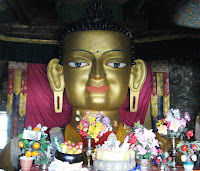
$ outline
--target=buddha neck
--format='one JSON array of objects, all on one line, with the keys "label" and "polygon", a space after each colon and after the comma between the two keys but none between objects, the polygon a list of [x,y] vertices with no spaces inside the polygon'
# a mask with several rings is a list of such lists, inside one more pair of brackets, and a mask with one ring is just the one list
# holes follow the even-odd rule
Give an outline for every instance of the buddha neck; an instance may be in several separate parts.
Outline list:
[{"label": "buddha neck", "polygon": [[[79,122],[78,122],[74,119],[77,117],[76,112],[78,109],[80,112],[81,116],[84,116],[88,110],[83,109],[75,108],[72,107],[72,114],[71,123],[70,121],[71,126],[75,129],[77,129],[76,127],[78,126]],[[116,120],[119,126],[120,120],[119,113],[119,109],[115,110],[109,111],[103,111],[103,113],[104,115],[109,117],[112,123],[115,119]],[[101,112],[102,111],[96,111],[90,110],[90,113],[93,114],[97,114]],[[113,130],[115,133],[118,129],[118,127],[114,128],[113,126]]]}]

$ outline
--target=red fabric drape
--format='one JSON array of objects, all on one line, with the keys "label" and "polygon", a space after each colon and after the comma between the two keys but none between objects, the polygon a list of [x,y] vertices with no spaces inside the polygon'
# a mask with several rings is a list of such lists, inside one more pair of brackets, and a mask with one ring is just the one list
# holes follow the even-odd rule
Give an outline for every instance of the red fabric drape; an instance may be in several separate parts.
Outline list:
[{"label": "red fabric drape", "polygon": [[120,112],[120,119],[122,123],[124,123],[129,126],[133,126],[136,121],[140,120],[140,123],[143,124],[145,119],[148,108],[150,102],[151,96],[151,68],[149,63],[146,63],[147,69],[147,74],[146,79],[142,88],[139,95],[138,109],[137,112],[130,112],[129,94],[127,97],[124,104],[120,109],[119,114]]},{"label": "red fabric drape", "polygon": [[[54,110],[53,93],[50,87],[49,82],[47,76],[47,66],[42,64],[28,64],[28,81],[27,104],[27,111],[25,124],[26,128],[29,125],[33,127],[40,123],[48,127],[49,129],[53,127],[61,127],[65,126],[69,123],[71,116],[71,108],[68,102],[65,94],[64,93],[63,112],[61,113],[55,113]],[[124,104],[120,109],[120,118],[122,122],[129,126],[133,126],[136,121],[140,120],[142,124],[144,121],[149,104],[151,96],[151,82],[150,84],[151,76],[150,66],[151,65],[147,64],[147,77],[139,97],[138,112],[129,112],[129,96],[127,96]]]},{"label": "red fabric drape", "polygon": [[69,122],[71,117],[71,108],[69,104],[65,95],[64,94],[63,111],[62,113],[55,113],[54,111],[53,92],[50,87],[47,75],[47,66],[43,64],[33,64],[29,63],[28,66],[28,80],[27,101],[27,110],[25,123],[25,127],[31,126],[34,127],[39,123],[43,126],[47,126],[49,129],[53,127],[62,127],[66,126]]}]

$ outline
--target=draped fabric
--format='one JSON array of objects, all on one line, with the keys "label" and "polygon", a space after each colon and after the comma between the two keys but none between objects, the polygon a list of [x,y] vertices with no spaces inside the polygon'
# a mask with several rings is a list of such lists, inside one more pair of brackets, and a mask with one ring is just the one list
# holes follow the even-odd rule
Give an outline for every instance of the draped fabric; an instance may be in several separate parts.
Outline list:
[{"label": "draped fabric", "polygon": [[24,128],[25,120],[26,109],[27,89],[27,63],[15,62],[9,62],[8,71],[8,87],[7,106],[7,114],[10,115],[9,118],[10,127],[7,129],[9,129],[8,138],[12,138],[16,136],[20,133],[21,133]]},{"label": "draped fabric", "polygon": [[71,117],[71,108],[67,100],[65,93],[64,92],[63,112],[61,113],[55,113],[54,110],[53,91],[51,90],[47,75],[47,66],[43,64],[35,64],[29,63],[28,66],[28,87],[27,94],[28,92],[27,101],[27,111],[26,116],[25,127],[31,126],[34,127],[39,123],[43,126],[47,126],[49,129],[53,127],[62,127],[66,126],[69,122]]},{"label": "draped fabric", "polygon": [[129,126],[133,126],[136,121],[140,120],[140,123],[143,124],[145,119],[148,108],[150,102],[151,96],[151,67],[149,63],[146,63],[147,69],[147,74],[146,79],[142,88],[139,95],[138,109],[137,112],[130,112],[129,101],[129,94],[127,97],[124,104],[120,109],[119,114],[120,112],[120,119],[122,123],[124,123]]},{"label": "draped fabric", "polygon": [[156,124],[158,120],[164,117],[169,110],[170,108],[170,100],[169,81],[169,66],[167,61],[155,61],[151,63],[152,75],[152,79],[151,83],[152,83],[151,102],[151,108],[152,122],[152,126],[154,131],[157,131]]},{"label": "draped fabric", "polygon": [[[48,81],[47,72],[47,66],[43,64],[28,64],[28,86],[27,107],[27,111],[26,116],[25,127],[30,126],[34,127],[39,123],[48,127],[49,129],[53,127],[61,127],[66,126],[69,122],[71,118],[71,108],[64,92],[63,113],[55,113],[54,110],[53,93],[51,89]],[[141,91],[139,100],[138,108],[138,112],[129,112],[129,97],[128,95],[124,104],[120,109],[120,117],[121,121],[127,125],[132,125],[139,120],[143,123],[145,118],[150,101],[151,93],[151,82],[150,84],[151,77],[150,64],[147,64],[148,71],[147,74],[147,78]]]}]

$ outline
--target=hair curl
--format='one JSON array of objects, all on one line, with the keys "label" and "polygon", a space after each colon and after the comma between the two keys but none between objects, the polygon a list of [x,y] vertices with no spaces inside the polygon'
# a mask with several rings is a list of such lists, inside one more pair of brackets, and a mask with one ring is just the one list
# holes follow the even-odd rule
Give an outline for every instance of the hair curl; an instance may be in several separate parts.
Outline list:
[{"label": "hair curl", "polygon": [[[60,49],[60,56],[63,56],[62,55],[62,45],[64,37],[69,34],[73,32],[79,31],[90,30],[107,30],[119,32],[124,34],[130,38],[131,42],[131,65],[133,65],[135,64],[134,59],[135,61],[134,52],[134,40],[129,30],[128,29],[118,25],[115,23],[110,9],[106,8],[105,8],[103,4],[94,3],[94,4],[89,7],[86,11],[85,13],[79,21],[71,24],[64,30],[63,34],[61,34],[61,39],[60,37],[59,43],[61,44]],[[62,57],[60,57],[61,60]]]}]

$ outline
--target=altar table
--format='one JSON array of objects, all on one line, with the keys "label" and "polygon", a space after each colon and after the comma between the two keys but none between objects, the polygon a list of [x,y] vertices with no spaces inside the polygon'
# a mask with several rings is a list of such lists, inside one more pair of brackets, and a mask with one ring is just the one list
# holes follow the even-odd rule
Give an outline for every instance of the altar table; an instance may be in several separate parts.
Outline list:
[{"label": "altar table", "polygon": [[[167,170],[170,171],[184,171],[184,170],[183,166],[177,166],[177,169],[175,170]],[[39,167],[33,166],[31,167],[31,171],[42,171],[42,169],[37,168]],[[200,168],[194,167],[194,169],[192,170],[199,171],[200,171]],[[153,171],[157,170],[157,171],[159,170],[156,168],[158,167],[154,166],[152,171]],[[96,171],[94,170],[89,170],[92,171]],[[44,171],[44,170],[43,169],[43,171]]]}]

